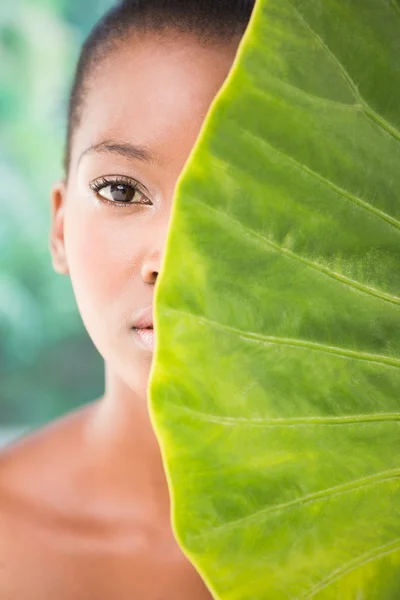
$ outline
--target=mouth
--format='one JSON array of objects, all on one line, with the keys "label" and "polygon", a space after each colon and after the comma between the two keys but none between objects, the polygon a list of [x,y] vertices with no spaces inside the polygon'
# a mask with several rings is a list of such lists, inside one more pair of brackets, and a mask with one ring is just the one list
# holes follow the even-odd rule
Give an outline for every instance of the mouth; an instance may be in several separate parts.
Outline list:
[{"label": "mouth", "polygon": [[152,352],[154,351],[155,343],[154,329],[153,326],[146,326],[148,327],[133,328],[134,335],[136,340],[141,347],[146,350]]},{"label": "mouth", "polygon": [[137,313],[132,323],[132,329],[135,341],[140,348],[153,352],[155,342],[154,338],[153,305],[151,304]]}]

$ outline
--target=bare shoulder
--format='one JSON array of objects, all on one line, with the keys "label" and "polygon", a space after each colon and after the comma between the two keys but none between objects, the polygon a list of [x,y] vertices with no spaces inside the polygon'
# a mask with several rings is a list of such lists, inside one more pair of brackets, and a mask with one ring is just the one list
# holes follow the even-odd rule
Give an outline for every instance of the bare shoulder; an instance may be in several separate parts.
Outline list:
[{"label": "bare shoulder", "polygon": [[81,467],[82,458],[82,433],[92,408],[90,404],[65,416],[26,436],[5,448],[0,453],[0,597],[5,600],[29,599],[36,600],[44,590],[39,575],[52,558],[57,537],[63,531],[71,527],[71,523],[66,523],[67,515],[73,513],[78,500],[74,492]]},{"label": "bare shoulder", "polygon": [[145,501],[138,499],[135,473],[131,474],[132,484],[127,485],[128,473],[123,470],[123,478],[117,468],[116,460],[109,460],[108,454],[94,455],[85,443],[85,432],[97,406],[92,404],[63,418],[24,438],[0,453],[0,600],[42,600],[47,597],[62,600],[86,600],[90,597],[99,600],[140,598],[144,600],[156,600],[171,598],[178,600],[207,600],[211,597],[203,582],[177,546],[169,524],[155,517]]},{"label": "bare shoulder", "polygon": [[40,512],[50,514],[53,509],[60,512],[68,502],[70,491],[75,488],[71,485],[82,468],[85,427],[94,405],[89,404],[64,416],[10,444],[0,452],[0,521],[4,524],[17,518],[26,525],[38,518]]},{"label": "bare shoulder", "polygon": [[86,423],[93,409],[94,404],[89,404],[62,417],[39,429],[28,434],[0,451],[0,507],[4,505],[8,495],[22,493],[25,497],[39,495],[42,499],[49,480],[55,489],[57,476],[61,474],[60,481],[65,479],[66,471],[75,469],[81,458],[79,452]]}]

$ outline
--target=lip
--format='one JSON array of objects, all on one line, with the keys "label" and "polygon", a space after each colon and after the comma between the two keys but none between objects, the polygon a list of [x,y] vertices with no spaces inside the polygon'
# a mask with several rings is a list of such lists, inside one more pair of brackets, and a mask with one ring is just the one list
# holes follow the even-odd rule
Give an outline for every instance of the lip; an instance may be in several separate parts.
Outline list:
[{"label": "lip", "polygon": [[136,339],[141,346],[148,351],[153,352],[155,347],[155,338],[154,329],[149,329],[143,328],[141,329],[133,329],[134,334]]},{"label": "lip", "polygon": [[146,307],[137,313],[134,321],[132,327],[135,329],[144,329],[149,327],[153,327],[153,305],[151,305]]},{"label": "lip", "polygon": [[153,305],[149,305],[138,312],[135,317],[132,328],[136,340],[142,348],[152,352],[155,346],[155,337],[153,325]]}]

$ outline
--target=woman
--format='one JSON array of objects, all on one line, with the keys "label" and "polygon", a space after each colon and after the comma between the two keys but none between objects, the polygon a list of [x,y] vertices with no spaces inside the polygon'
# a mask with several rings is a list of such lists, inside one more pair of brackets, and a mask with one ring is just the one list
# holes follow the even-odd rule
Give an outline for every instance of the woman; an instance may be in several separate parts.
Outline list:
[{"label": "woman", "polygon": [[97,24],[83,47],[71,95],[64,179],[52,187],[50,247],[54,270],[70,276],[79,310],[89,334],[105,362],[105,393],[100,398],[13,445],[1,454],[0,466],[0,599],[5,600],[115,600],[198,600],[212,597],[203,582],[177,545],[171,529],[168,491],[159,449],[147,412],[146,392],[154,345],[152,322],[154,288],[161,265],[176,182],[194,144],[211,103],[228,74],[254,4],[251,0],[126,0],[116,6]]}]

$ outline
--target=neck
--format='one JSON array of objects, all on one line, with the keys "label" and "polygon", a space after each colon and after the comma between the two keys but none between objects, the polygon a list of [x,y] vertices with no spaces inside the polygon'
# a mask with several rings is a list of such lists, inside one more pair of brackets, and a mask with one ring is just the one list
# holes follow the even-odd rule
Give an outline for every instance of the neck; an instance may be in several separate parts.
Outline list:
[{"label": "neck", "polygon": [[133,390],[106,364],[105,369],[105,394],[97,403],[88,430],[88,441],[99,465],[106,477],[106,470],[110,471],[110,476],[114,482],[120,481],[122,486],[128,494],[135,493],[136,498],[139,495],[145,499],[155,498],[158,505],[160,501],[164,507],[168,509],[168,489],[159,445],[151,424],[146,397]]}]

